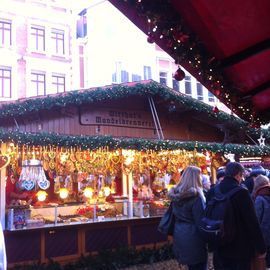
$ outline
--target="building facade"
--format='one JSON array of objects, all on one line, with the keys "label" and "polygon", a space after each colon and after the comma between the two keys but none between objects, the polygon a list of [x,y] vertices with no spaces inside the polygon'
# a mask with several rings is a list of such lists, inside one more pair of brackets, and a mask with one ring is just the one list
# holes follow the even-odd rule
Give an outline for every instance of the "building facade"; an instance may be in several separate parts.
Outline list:
[{"label": "building facade", "polygon": [[73,69],[73,51],[75,48],[72,41],[76,40],[76,35],[75,20],[71,9],[68,4],[68,1],[59,0],[55,1],[51,0],[46,1],[36,0],[2,0],[0,11],[0,100],[5,101],[62,92],[68,89],[73,88],[75,73]]},{"label": "building facade", "polygon": [[83,88],[87,88],[128,82],[152,79],[176,90],[212,105],[217,105],[222,110],[228,109],[222,104],[200,83],[186,71],[186,78],[178,83],[172,76],[178,67],[172,58],[155,44],[147,43],[147,36],[143,33],[128,19],[110,3],[104,0],[84,1],[78,5],[72,1],[56,0],[2,0],[0,11],[0,101],[7,101],[68,91]]}]

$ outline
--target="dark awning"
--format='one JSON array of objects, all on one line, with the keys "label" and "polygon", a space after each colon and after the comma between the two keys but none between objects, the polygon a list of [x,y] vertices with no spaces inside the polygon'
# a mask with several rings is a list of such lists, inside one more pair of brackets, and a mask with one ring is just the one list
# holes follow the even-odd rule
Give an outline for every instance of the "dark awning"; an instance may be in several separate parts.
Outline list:
[{"label": "dark awning", "polygon": [[164,50],[203,84],[216,96],[239,116],[255,125],[261,123],[268,123],[270,119],[270,0],[264,0],[255,1],[251,0],[180,0],[109,0],[112,3]]}]

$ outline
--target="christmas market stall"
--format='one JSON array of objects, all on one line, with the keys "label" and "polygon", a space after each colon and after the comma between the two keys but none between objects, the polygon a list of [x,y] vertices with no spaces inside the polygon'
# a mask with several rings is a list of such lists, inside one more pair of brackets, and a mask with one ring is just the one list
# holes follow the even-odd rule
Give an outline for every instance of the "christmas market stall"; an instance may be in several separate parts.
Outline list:
[{"label": "christmas market stall", "polygon": [[[123,246],[143,246],[164,243],[168,239],[157,231],[157,225],[168,204],[166,195],[169,188],[178,181],[181,173],[189,163],[198,166],[202,169],[202,173],[215,179],[215,170],[225,164],[228,154],[234,154],[239,157],[269,156],[269,132],[249,127],[248,123],[234,116],[215,110],[210,106],[152,81],[141,82],[68,92],[50,96],[27,99],[0,105],[1,177],[1,221],[5,228],[6,249],[9,265],[34,261],[46,262],[51,258],[60,261],[74,260],[83,255],[106,249],[112,249]],[[253,145],[261,135],[265,140],[265,145]]]}]

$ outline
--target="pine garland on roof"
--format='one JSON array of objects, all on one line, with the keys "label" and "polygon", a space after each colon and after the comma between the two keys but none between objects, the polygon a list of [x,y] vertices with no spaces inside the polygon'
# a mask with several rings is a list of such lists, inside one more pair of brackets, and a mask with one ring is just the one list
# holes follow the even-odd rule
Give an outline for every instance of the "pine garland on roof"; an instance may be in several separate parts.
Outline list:
[{"label": "pine garland on roof", "polygon": [[99,148],[106,147],[110,150],[123,149],[132,149],[141,151],[150,150],[156,151],[167,150],[178,150],[176,149],[191,151],[195,150],[199,152],[210,151],[214,153],[220,153],[224,154],[231,153],[237,153],[243,156],[263,156],[270,155],[270,147],[266,146],[260,147],[256,145],[227,144],[192,141],[194,142],[186,141],[162,140],[151,140],[136,138],[117,138],[109,136],[78,136],[62,135],[54,133],[41,133],[35,134],[17,131],[17,132],[12,131],[8,132],[4,130],[0,130],[0,142],[13,142],[20,145],[41,146],[46,146],[77,147],[83,149],[95,150]]},{"label": "pine garland on roof", "polygon": [[62,93],[56,96],[49,96],[30,99],[7,104],[3,104],[0,108],[0,119],[15,117],[37,112],[41,110],[50,110],[54,108],[62,108],[71,105],[79,106],[83,104],[88,104],[105,101],[106,100],[115,100],[128,97],[139,96],[146,97],[150,96],[154,97],[158,97],[166,101],[173,102],[180,105],[184,108],[198,112],[207,114],[210,119],[214,119],[223,122],[228,121],[236,123],[239,127],[239,129],[246,129],[249,135],[260,137],[261,132],[266,139],[270,139],[270,131],[258,129],[248,127],[248,122],[234,116],[221,111],[218,113],[213,112],[213,107],[207,104],[173,90],[154,81],[150,81],[146,83],[136,83],[131,86],[127,85],[117,85],[108,87],[73,91]]}]

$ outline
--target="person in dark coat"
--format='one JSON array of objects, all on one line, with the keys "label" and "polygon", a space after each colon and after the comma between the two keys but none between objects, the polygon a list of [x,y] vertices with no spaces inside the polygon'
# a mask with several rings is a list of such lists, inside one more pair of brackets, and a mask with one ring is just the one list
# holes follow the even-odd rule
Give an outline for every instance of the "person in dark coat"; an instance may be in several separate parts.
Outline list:
[{"label": "person in dark coat", "polygon": [[206,244],[202,238],[198,230],[198,225],[201,219],[204,209],[205,198],[203,192],[201,178],[201,172],[200,168],[193,166],[188,166],[185,170],[179,182],[175,187],[170,189],[168,195],[172,202],[173,209],[173,213],[175,217],[175,223],[173,237],[173,247],[176,258],[180,264],[188,265],[188,270],[206,270],[207,262],[207,253]]},{"label": "person in dark coat", "polygon": [[255,177],[254,188],[255,208],[256,212],[261,228],[265,241],[267,247],[266,262],[267,267],[270,268],[270,186],[268,177],[260,175],[256,179]]},{"label": "person in dark coat", "polygon": [[248,189],[250,193],[250,195],[253,191],[254,185],[254,181],[257,176],[262,175],[266,175],[266,170],[260,165],[256,165],[258,166],[254,166],[251,171],[248,177],[246,177],[245,181],[243,183]]},{"label": "person in dark coat", "polygon": [[[256,214],[252,199],[247,189],[243,187],[242,189],[237,192],[230,198],[232,207],[232,213],[235,226],[231,229],[234,230],[234,238],[231,242],[218,246],[214,251],[214,264],[215,270],[250,270],[252,258],[256,256],[261,257],[265,257],[266,248],[264,240]],[[219,184],[221,192],[225,194],[240,185],[244,176],[245,171],[242,165],[237,162],[229,162],[225,169],[225,176],[222,182]]]},{"label": "person in dark coat", "polygon": [[216,184],[218,184],[224,179],[225,175],[225,169],[226,168],[222,167],[218,169],[217,172],[217,179]]}]

